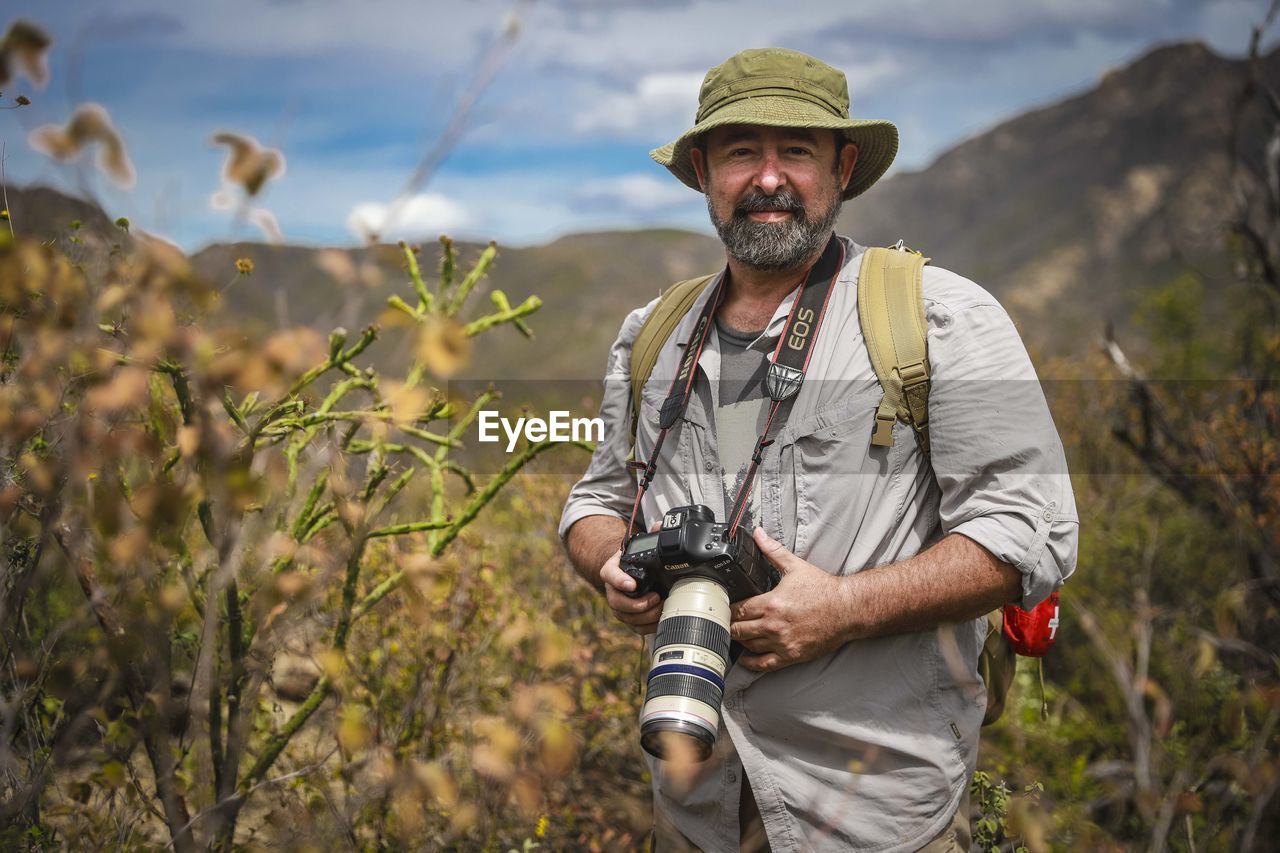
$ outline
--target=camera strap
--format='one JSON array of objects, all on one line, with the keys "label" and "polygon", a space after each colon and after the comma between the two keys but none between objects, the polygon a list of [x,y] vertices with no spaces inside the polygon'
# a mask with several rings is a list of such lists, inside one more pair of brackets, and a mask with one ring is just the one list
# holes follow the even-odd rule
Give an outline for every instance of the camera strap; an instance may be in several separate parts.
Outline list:
[{"label": "camera strap", "polygon": [[[764,449],[774,442],[768,437],[781,405],[799,392],[828,303],[834,280],[845,263],[844,243],[833,234],[820,258],[810,269],[802,281],[774,351],[765,379],[765,388],[771,402],[764,429],[757,441],[746,477],[740,487],[730,517],[730,537],[735,534],[743,516]],[[628,464],[642,473],[623,541],[623,548],[633,534],[641,500],[655,473],[660,452],[668,431],[681,419],[691,397],[697,365],[713,324],[715,314],[724,299],[727,273],[722,273],[717,280],[714,291],[705,304],[687,344],[679,368],[659,413],[659,432],[648,462],[634,461]]]}]

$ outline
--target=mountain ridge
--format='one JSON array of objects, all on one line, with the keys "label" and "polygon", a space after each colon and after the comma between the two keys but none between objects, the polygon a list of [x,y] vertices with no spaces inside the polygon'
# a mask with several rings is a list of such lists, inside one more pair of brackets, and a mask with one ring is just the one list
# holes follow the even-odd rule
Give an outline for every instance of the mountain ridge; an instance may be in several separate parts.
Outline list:
[{"label": "mountain ridge", "polygon": [[[1006,306],[1036,355],[1076,355],[1110,323],[1125,331],[1151,291],[1190,267],[1224,270],[1223,229],[1232,206],[1231,113],[1248,76],[1247,62],[1218,55],[1198,41],[1159,45],[1128,65],[1110,70],[1091,88],[1018,114],[955,144],[921,170],[894,173],[844,208],[837,229],[864,244],[889,244],[900,239],[990,291]],[[488,339],[469,372],[492,378],[599,378],[607,351],[626,312],[645,303],[673,281],[713,271],[723,265],[723,250],[714,236],[672,229],[573,233],[540,246],[501,249],[484,289],[500,287],[514,303],[536,292],[545,307],[529,320],[538,335],[531,343],[506,328]],[[216,281],[226,281],[238,256],[254,260],[255,274],[226,287],[230,311],[266,328],[281,322],[354,327],[374,320],[406,276],[396,247],[350,251],[236,242],[210,245],[191,256],[196,269]],[[321,258],[337,251],[353,263],[374,256],[383,283],[374,286],[343,284]],[[1241,140],[1260,152],[1265,129],[1259,113],[1247,117]],[[1261,60],[1267,79],[1280,79],[1280,51]],[[94,217],[77,202],[75,217],[111,230],[109,216]],[[436,267],[429,245],[419,255],[425,271]],[[14,208],[29,228],[33,218],[20,201]],[[482,247],[462,243],[462,264]],[[45,228],[57,227],[46,211]]]}]

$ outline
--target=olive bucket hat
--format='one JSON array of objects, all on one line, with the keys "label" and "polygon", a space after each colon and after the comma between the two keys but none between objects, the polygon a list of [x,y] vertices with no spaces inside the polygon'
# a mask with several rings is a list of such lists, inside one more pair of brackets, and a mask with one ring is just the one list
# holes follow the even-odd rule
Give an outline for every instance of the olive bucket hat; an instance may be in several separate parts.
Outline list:
[{"label": "olive bucket hat", "polygon": [[899,147],[897,126],[886,120],[852,120],[849,116],[849,99],[846,77],[841,71],[805,54],[781,48],[743,50],[708,72],[701,86],[695,125],[673,142],[652,151],[650,156],[690,187],[701,191],[688,154],[701,135],[718,126],[738,124],[784,127],[825,128],[841,131],[860,151],[843,198],[851,199],[869,188],[888,169]]}]

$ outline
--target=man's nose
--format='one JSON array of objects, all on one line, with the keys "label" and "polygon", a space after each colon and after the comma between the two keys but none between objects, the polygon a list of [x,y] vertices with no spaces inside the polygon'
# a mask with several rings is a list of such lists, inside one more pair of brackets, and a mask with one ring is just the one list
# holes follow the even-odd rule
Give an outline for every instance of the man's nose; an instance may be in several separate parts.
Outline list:
[{"label": "man's nose", "polygon": [[779,188],[785,184],[785,179],[777,153],[770,151],[765,153],[755,176],[755,185],[768,195],[774,194]]}]

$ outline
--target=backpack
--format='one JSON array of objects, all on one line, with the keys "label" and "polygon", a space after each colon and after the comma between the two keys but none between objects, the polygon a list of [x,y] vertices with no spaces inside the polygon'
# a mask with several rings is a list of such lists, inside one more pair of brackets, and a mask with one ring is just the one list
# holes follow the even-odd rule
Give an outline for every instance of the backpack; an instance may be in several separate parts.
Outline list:
[{"label": "backpack", "polygon": [[[872,446],[892,446],[894,421],[900,420],[911,426],[923,454],[929,459],[928,400],[930,381],[922,284],[923,266],[930,260],[899,241],[892,248],[867,248],[861,265],[858,288],[859,319],[872,364],[884,394],[876,410]],[[1003,712],[1015,672],[1017,654],[1042,658],[1053,640],[1058,618],[1058,592],[1029,613],[1012,603],[987,615],[987,630],[978,668],[988,691],[983,726],[996,722]],[[643,386],[651,375],[661,348],[708,285],[716,278],[715,274],[678,282],[667,289],[641,327],[632,348],[630,435],[633,455]],[[1027,624],[1047,623],[1050,632],[1032,630]],[[1027,642],[1027,635],[1035,636],[1035,642]]]}]

